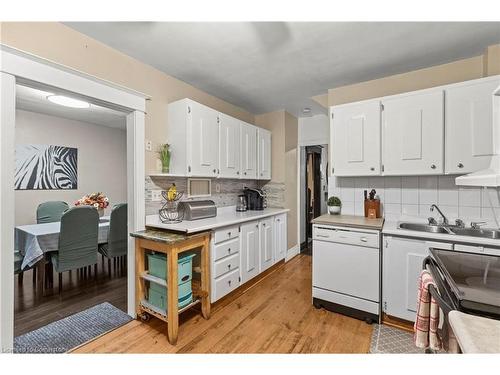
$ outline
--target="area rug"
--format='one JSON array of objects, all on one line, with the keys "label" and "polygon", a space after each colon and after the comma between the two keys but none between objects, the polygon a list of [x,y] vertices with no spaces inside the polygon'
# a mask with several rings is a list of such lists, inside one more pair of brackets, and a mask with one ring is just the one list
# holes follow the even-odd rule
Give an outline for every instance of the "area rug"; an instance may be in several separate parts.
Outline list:
[{"label": "area rug", "polygon": [[416,347],[413,341],[413,334],[409,332],[405,331],[385,325],[381,325],[375,324],[371,338],[370,353],[377,354],[423,354],[425,351]]},{"label": "area rug", "polygon": [[93,339],[106,332],[114,329],[132,320],[132,318],[124,312],[109,303],[105,302],[47,325],[38,329],[19,336],[14,339],[14,353],[64,353],[88,341]]}]

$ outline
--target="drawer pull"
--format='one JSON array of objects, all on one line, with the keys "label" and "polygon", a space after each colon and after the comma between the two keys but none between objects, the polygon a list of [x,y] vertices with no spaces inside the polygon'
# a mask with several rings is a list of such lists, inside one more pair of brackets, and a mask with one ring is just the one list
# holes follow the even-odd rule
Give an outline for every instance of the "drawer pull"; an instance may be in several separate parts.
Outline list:
[{"label": "drawer pull", "polygon": [[231,283],[231,280],[228,280],[228,284],[230,287]]},{"label": "drawer pull", "polygon": [[230,237],[231,236],[231,232],[228,232],[228,236]]},{"label": "drawer pull", "polygon": [[231,264],[228,264],[228,269],[232,268],[231,267]]},{"label": "drawer pull", "polygon": [[190,276],[189,275],[185,275],[182,279],[181,277],[181,281],[184,282],[188,281]]},{"label": "drawer pull", "polygon": [[367,238],[366,237],[362,237],[361,236],[360,241],[364,242],[368,242]]},{"label": "drawer pull", "polygon": [[228,253],[232,252],[231,251],[231,248],[228,248]]},{"label": "drawer pull", "polygon": [[317,234],[317,237],[326,238],[330,238],[328,237],[330,236],[326,235]]}]

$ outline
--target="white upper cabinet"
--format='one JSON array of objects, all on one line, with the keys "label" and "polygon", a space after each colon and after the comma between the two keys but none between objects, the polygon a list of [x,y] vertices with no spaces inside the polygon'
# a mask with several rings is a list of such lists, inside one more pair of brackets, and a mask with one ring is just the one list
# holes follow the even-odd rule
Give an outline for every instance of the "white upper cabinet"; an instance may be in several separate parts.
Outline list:
[{"label": "white upper cabinet", "polygon": [[477,171],[488,167],[493,151],[493,92],[500,84],[500,77],[492,78],[468,82],[448,88],[445,95],[446,104],[446,153],[445,157],[446,163],[445,172],[449,174],[462,174]]},{"label": "white upper cabinet", "polygon": [[241,122],[240,125],[240,178],[247,179],[257,179],[257,127],[246,123]]},{"label": "white upper cabinet", "polygon": [[383,125],[383,171],[385,175],[419,175],[444,174],[444,93],[442,88],[438,89],[404,95],[382,101],[383,109],[382,117]]},{"label": "white upper cabinet", "polygon": [[337,176],[347,176],[378,175],[381,173],[380,150],[380,100],[369,101],[332,107],[330,139],[333,146],[331,154],[331,164],[333,168],[333,174]]},{"label": "white upper cabinet", "polygon": [[239,120],[224,114],[219,114],[219,164],[220,172],[219,177],[226,178],[239,178],[240,174],[240,150],[239,146],[240,138],[240,127]]},{"label": "white upper cabinet", "polygon": [[195,176],[209,176],[217,177],[219,170],[218,158],[219,150],[219,145],[218,136],[219,132],[218,125],[218,112],[210,108],[195,102],[190,102],[188,109],[188,140],[187,144],[188,152],[188,174]]},{"label": "white upper cabinet", "polygon": [[258,128],[257,135],[257,147],[258,151],[257,158],[257,162],[258,166],[257,171],[257,179],[266,180],[271,180],[271,132],[264,129]]}]

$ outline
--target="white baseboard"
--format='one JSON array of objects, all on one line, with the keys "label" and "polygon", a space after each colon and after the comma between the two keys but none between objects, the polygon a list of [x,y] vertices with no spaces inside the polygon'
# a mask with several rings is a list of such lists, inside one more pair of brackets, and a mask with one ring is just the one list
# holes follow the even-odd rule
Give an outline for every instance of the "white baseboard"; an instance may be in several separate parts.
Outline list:
[{"label": "white baseboard", "polygon": [[300,253],[300,247],[299,245],[295,245],[295,246],[287,250],[286,256],[285,258],[285,262],[287,262]]}]

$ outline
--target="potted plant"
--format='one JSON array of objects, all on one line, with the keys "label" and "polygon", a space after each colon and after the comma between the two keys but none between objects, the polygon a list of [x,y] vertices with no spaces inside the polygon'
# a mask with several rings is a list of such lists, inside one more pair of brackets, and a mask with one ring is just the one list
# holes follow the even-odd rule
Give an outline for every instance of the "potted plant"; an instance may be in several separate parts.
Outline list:
[{"label": "potted plant", "polygon": [[341,210],[341,201],[338,197],[334,196],[330,196],[327,202],[327,203],[329,214],[340,214]]},{"label": "potted plant", "polygon": [[171,156],[170,145],[168,144],[160,144],[158,152],[162,165],[162,173],[169,173],[170,157]]},{"label": "potted plant", "polygon": [[104,209],[109,206],[109,200],[101,191],[96,193],[92,193],[84,196],[75,202],[75,206],[86,205],[96,208],[100,217],[104,216]]}]

